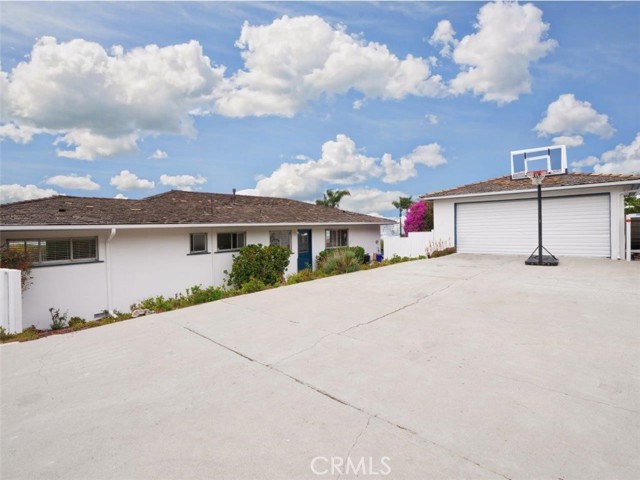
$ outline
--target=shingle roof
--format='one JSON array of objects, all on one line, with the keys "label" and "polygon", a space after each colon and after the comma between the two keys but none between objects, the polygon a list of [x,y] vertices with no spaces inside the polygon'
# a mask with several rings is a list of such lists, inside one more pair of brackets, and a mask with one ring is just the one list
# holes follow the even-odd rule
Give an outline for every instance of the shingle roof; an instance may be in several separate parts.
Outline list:
[{"label": "shingle roof", "polygon": [[[454,188],[426,194],[421,196],[421,198],[432,198],[467,195],[505,192],[514,191],[533,190],[536,188],[528,178],[520,179],[512,179],[510,175],[500,177],[480,182],[469,184]],[[547,176],[543,182],[543,188],[581,186],[615,183],[640,183],[640,176],[634,175],[616,175],[594,174],[571,173],[563,175],[557,175]]]},{"label": "shingle roof", "polygon": [[196,192],[171,191],[139,200],[114,199],[90,197],[58,196],[42,199],[0,205],[0,218],[3,225],[31,226],[36,225],[82,225],[217,224],[331,224],[348,223],[371,224],[389,224],[394,222],[385,219],[288,199]]}]

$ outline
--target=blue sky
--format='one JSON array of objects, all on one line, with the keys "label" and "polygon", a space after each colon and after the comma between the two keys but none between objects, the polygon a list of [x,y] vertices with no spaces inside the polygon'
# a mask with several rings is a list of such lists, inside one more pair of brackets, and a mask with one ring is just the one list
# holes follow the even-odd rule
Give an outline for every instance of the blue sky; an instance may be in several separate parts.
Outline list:
[{"label": "blue sky", "polygon": [[0,198],[5,202],[56,194],[139,198],[176,188],[225,193],[235,188],[242,193],[315,200],[327,187],[351,190],[340,206],[361,212],[394,215],[391,200],[508,174],[510,150],[566,143],[571,171],[622,173],[640,172],[640,4],[633,2],[547,2],[525,3],[443,2],[89,2],[5,2],[0,2],[2,92]]}]

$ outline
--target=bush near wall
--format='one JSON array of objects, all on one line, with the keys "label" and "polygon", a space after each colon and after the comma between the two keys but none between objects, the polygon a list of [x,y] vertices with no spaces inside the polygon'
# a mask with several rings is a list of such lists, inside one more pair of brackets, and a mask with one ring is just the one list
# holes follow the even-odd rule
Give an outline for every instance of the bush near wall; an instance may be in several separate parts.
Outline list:
[{"label": "bush near wall", "polygon": [[327,249],[320,252],[316,258],[318,266],[320,269],[328,257],[335,255],[336,252],[351,251],[354,255],[359,264],[364,264],[365,251],[363,247],[359,246],[351,246],[349,247],[339,247]]},{"label": "bush near wall", "polygon": [[231,272],[224,271],[228,276],[227,284],[237,289],[241,289],[246,283],[253,282],[260,282],[267,286],[279,285],[284,282],[284,273],[290,261],[290,250],[285,247],[274,245],[264,246],[260,244],[244,246],[240,251],[239,254],[234,257]]}]

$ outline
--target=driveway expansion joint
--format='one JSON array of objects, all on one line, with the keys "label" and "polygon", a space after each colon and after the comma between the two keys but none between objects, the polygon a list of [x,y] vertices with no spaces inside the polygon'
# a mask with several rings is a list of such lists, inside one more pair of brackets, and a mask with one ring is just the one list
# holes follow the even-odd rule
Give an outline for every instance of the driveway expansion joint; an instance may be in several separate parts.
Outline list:
[{"label": "driveway expansion joint", "polygon": [[[475,461],[445,446],[422,436],[415,431],[378,415],[339,398],[331,394],[324,390],[273,366],[273,364],[266,364],[240,352],[217,341],[190,328],[185,326],[185,329],[214,344],[251,362],[283,375],[297,383],[306,387],[338,403],[362,413],[368,416],[368,421],[364,428],[356,438],[350,450],[354,448],[359,439],[369,426],[371,418],[377,418],[389,425],[404,431],[412,435],[421,442],[429,444],[448,452],[448,453],[477,466],[489,472],[509,480],[513,479],[503,474],[490,469]],[[398,310],[405,308],[422,300],[422,298],[414,302]],[[438,291],[446,290],[447,287]]]}]

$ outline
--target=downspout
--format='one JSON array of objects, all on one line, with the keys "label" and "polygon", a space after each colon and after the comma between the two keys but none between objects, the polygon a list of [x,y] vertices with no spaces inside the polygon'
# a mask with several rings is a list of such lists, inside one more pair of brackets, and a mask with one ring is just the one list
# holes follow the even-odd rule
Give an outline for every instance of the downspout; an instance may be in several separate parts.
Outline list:
[{"label": "downspout", "polygon": [[115,227],[113,227],[109,236],[106,242],[106,279],[107,307],[108,313],[112,316],[116,316],[113,308],[112,289],[112,271],[111,250],[110,241],[116,236],[117,230]]}]

